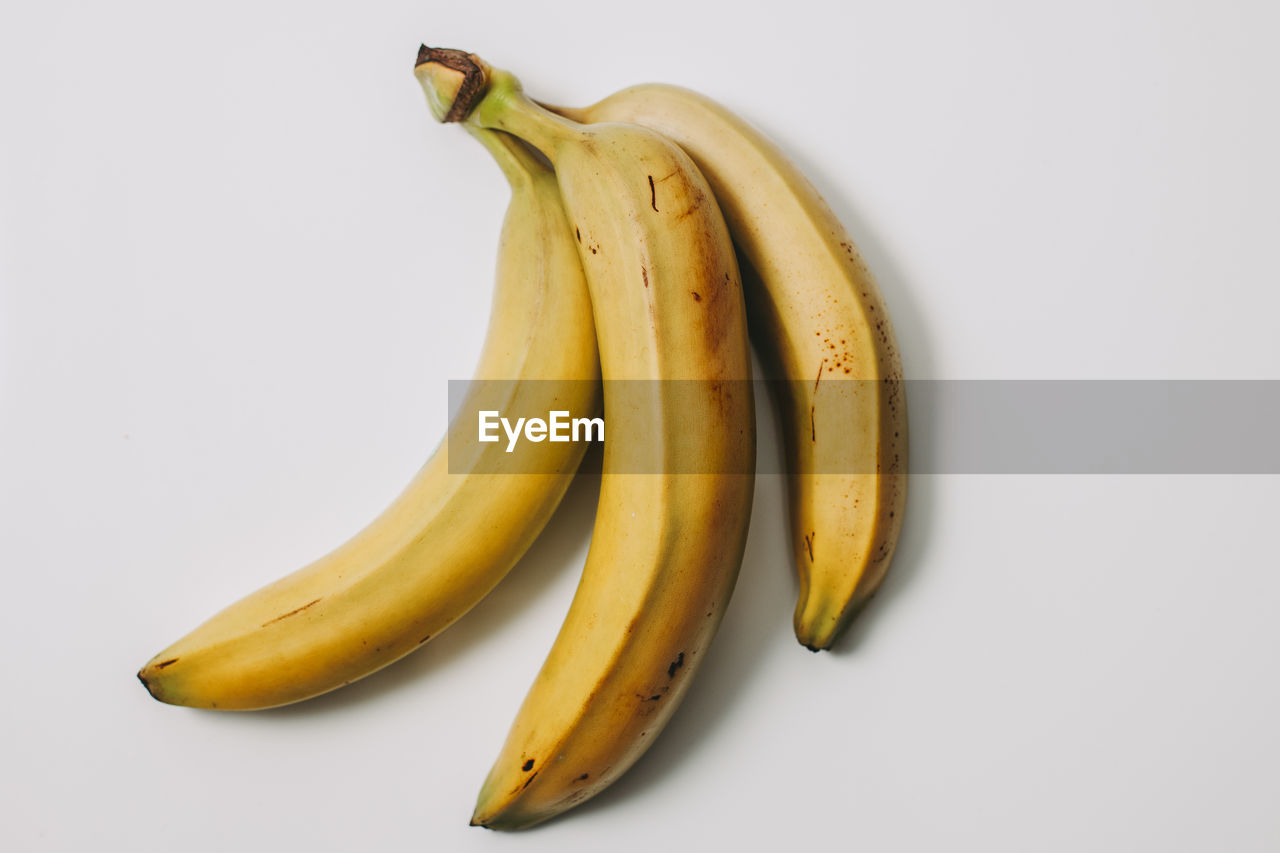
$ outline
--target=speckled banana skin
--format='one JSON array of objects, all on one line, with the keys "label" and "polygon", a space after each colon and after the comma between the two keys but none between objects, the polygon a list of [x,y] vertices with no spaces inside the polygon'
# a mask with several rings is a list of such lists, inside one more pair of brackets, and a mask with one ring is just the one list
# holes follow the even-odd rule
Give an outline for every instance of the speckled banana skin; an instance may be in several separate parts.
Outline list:
[{"label": "speckled banana skin", "polygon": [[[565,382],[481,382],[463,404],[450,435],[392,505],[351,540],[328,555],[233,604],[154,657],[138,674],[155,699],[173,704],[222,709],[256,709],[293,703],[347,684],[399,659],[440,633],[486,595],[518,561],[551,516],[576,471],[586,444],[525,445],[506,455],[501,444],[478,444],[474,425],[481,409],[508,409],[533,413],[565,408],[577,414],[598,410],[600,393],[598,356],[589,296],[577,248],[552,171],[517,140],[497,132],[476,131],[510,182],[512,195],[503,226],[490,324],[475,377],[493,380],[572,380]],[[508,474],[528,467],[524,452],[538,452],[537,473]]]},{"label": "speckled banana skin", "polygon": [[[520,829],[550,818],[597,794],[621,775],[655,739],[689,686],[720,623],[740,567],[753,493],[754,427],[745,311],[734,250],[716,200],[696,167],[678,147],[648,130],[620,125],[584,127],[550,114],[524,97],[516,80],[466,55],[444,55],[425,48],[417,72],[437,116],[507,131],[537,147],[553,163],[586,270],[600,345],[607,425],[601,492],[592,542],[580,585],[558,636],[479,795],[472,823],[497,829]],[[621,405],[611,390],[611,380],[646,380],[653,393],[644,405]],[[484,95],[469,110],[460,108],[448,93],[465,91],[478,72],[484,75]],[[624,473],[637,458],[660,459],[660,473]],[[691,385],[652,380],[696,380]]]},{"label": "speckled banana skin", "polygon": [[736,115],[703,95],[674,86],[650,84],[625,89],[588,108],[552,110],[581,122],[631,122],[656,130],[679,144],[703,171],[724,213],[743,263],[751,335],[772,377],[788,380],[778,386],[791,474],[790,504],[793,547],[800,583],[794,626],[798,640],[812,650],[827,649],[880,585],[889,567],[901,528],[906,497],[907,423],[901,364],[891,321],[878,287],[851,238],[813,186],[773,143]]}]

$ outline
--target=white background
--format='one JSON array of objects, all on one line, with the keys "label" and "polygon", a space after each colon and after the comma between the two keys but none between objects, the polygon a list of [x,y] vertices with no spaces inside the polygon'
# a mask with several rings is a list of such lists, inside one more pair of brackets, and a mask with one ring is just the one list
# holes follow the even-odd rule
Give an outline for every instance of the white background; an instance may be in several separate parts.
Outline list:
[{"label": "white background", "polygon": [[[8,3],[0,17],[0,607],[6,685],[0,709],[0,834],[8,849],[353,850],[841,849],[890,850],[1275,850],[1280,844],[1280,639],[1276,477],[915,477],[899,557],[881,596],[834,654],[810,655],[790,635],[794,594],[778,479],[759,480],[747,559],[725,624],[687,701],[652,751],[612,789],[563,818],[517,838],[466,827],[476,792],[567,607],[586,548],[595,496],[583,482],[512,577],[461,623],[406,661],[349,688],[291,709],[233,716],[157,705],[133,679],[138,665],[216,609],[341,543],[397,493],[444,433],[447,379],[469,376],[486,322],[494,250],[507,191],[485,152],[458,129],[434,124],[410,70],[419,41],[471,50],[520,74],[535,96],[584,104],[635,81],[676,81],[714,96],[767,130],[807,170],[849,227],[880,280],[896,323],[909,378],[1280,378],[1276,236],[1280,231],[1278,7],[1268,2],[898,2],[728,4],[232,2]],[[761,409],[761,453],[775,453],[773,419]]]}]

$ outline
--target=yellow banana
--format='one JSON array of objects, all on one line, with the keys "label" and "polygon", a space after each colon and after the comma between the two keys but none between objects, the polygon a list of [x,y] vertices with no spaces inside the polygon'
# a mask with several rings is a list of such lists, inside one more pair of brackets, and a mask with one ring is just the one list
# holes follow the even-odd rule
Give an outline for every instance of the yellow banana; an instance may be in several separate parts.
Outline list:
[{"label": "yellow banana", "polygon": [[907,424],[900,360],[892,325],[879,289],[845,229],[812,185],[773,143],[736,115],[703,95],[674,86],[650,84],[625,89],[588,108],[549,108],[578,122],[630,122],[656,130],[681,145],[703,172],[719,202],[740,255],[753,341],[780,389],[789,465],[792,539],[801,587],[794,620],[797,639],[812,650],[826,649],[875,592],[889,568],[902,523],[906,496]]},{"label": "yellow banana", "polygon": [[325,557],[230,606],[146,663],[138,676],[156,699],[173,704],[225,709],[254,709],[292,703],[336,688],[394,662],[446,628],[491,590],[518,560],[544,526],[569,485],[586,445],[579,442],[519,446],[510,454],[501,443],[479,443],[476,428],[480,410],[593,412],[600,406],[599,365],[589,297],[574,235],[567,221],[553,173],[517,139],[498,132],[476,130],[510,182],[512,195],[502,231],[492,313],[476,378],[513,381],[474,384],[443,443],[394,503],[355,537]]},{"label": "yellow banana", "polygon": [[624,124],[583,127],[548,113],[524,97],[516,80],[467,54],[424,47],[416,70],[437,118],[508,131],[538,148],[555,166],[567,211],[579,238],[600,345],[607,429],[599,505],[587,563],[566,620],[479,795],[472,823],[497,829],[520,829],[554,816],[598,793],[626,770],[655,738],[683,695],[720,622],[742,560],[753,489],[754,429],[748,345],[739,273],[722,215],[697,167],[674,144],[651,132]]}]

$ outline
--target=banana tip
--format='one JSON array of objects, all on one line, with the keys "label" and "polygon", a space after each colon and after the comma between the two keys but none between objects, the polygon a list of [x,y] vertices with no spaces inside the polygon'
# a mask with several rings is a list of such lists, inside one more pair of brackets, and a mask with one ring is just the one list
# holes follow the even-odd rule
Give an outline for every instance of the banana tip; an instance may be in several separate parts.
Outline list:
[{"label": "banana tip", "polygon": [[154,690],[151,684],[146,677],[146,667],[145,667],[137,672],[137,678],[152,698],[157,698]]},{"label": "banana tip", "polygon": [[144,665],[136,674],[137,679],[147,691],[150,696],[157,701],[167,704],[181,704],[174,702],[172,695],[167,695],[164,676],[158,671],[176,660],[172,659],[157,663],[153,660]]}]

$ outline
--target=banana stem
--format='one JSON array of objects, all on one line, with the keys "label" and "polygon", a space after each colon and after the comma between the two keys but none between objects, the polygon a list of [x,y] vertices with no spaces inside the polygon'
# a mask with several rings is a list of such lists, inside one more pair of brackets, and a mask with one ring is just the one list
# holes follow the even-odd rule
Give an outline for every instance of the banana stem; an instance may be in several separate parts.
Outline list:
[{"label": "banana stem", "polygon": [[415,66],[415,72],[423,86],[433,113],[440,122],[455,122],[464,119],[484,92],[487,82],[487,66],[474,55],[453,49],[428,47],[424,43],[420,47]]},{"label": "banana stem", "polygon": [[576,141],[583,133],[580,125],[546,110],[525,95],[518,80],[508,72],[494,71],[488,89],[468,116],[467,121],[488,128],[505,131],[524,140],[539,150],[554,163],[559,145],[571,140]]},{"label": "banana stem", "polygon": [[554,163],[558,145],[583,134],[581,125],[548,111],[525,95],[518,79],[508,72],[491,68],[475,55],[450,49],[424,47],[419,52],[415,73],[437,118],[443,122],[460,121],[472,126],[508,132],[535,147]]},{"label": "banana stem", "polygon": [[482,127],[470,122],[464,122],[463,127],[489,151],[509,183],[514,188],[530,184],[537,175],[549,171],[548,167],[519,139],[507,133]]}]

